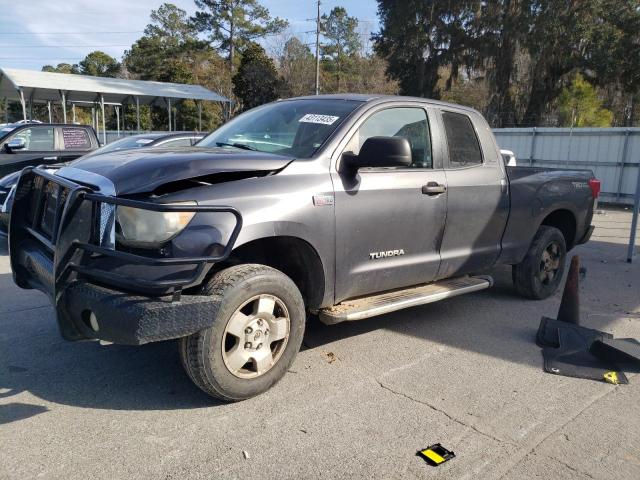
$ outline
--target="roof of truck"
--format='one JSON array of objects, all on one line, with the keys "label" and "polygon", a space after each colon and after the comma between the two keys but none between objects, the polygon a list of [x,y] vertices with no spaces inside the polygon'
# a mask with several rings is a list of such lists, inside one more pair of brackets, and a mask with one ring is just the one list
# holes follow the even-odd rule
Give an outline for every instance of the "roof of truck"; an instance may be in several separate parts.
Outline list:
[{"label": "roof of truck", "polygon": [[428,98],[407,96],[392,95],[374,94],[340,93],[335,94],[328,94],[314,95],[284,99],[281,101],[300,99],[331,99],[338,100],[359,101],[365,103],[382,103],[392,101],[408,101],[426,103],[446,107],[461,109],[476,112],[476,110],[471,107]]}]

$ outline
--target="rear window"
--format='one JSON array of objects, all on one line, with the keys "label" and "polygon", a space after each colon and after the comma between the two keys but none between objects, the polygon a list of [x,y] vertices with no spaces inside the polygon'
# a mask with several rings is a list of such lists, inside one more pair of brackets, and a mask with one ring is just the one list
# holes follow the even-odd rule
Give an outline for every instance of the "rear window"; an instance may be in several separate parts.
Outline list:
[{"label": "rear window", "polygon": [[91,150],[91,140],[88,133],[85,129],[64,127],[63,126],[62,131],[63,142],[65,150]]},{"label": "rear window", "polygon": [[449,112],[443,112],[443,118],[447,139],[449,154],[449,160],[451,168],[458,168],[482,164],[482,155],[479,143],[471,121],[468,116],[461,114]]}]

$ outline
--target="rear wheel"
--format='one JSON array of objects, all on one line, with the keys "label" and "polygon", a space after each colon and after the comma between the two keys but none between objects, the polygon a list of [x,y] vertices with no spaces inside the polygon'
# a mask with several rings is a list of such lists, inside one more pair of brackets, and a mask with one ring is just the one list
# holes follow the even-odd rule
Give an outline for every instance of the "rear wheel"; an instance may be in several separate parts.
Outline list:
[{"label": "rear wheel", "polygon": [[518,293],[527,298],[534,299],[545,299],[556,292],[561,282],[564,273],[566,260],[566,244],[562,232],[556,228],[543,225],[538,230],[525,257],[521,263],[513,266],[513,282]]},{"label": "rear wheel", "polygon": [[205,293],[214,297],[214,325],[202,331],[180,340],[180,354],[183,365],[187,373],[197,386],[210,395],[226,401],[242,400],[263,393],[282,378],[292,363],[301,345],[305,323],[305,310],[301,294],[292,280],[281,272],[267,266],[250,264],[231,267],[214,275],[205,288]]}]

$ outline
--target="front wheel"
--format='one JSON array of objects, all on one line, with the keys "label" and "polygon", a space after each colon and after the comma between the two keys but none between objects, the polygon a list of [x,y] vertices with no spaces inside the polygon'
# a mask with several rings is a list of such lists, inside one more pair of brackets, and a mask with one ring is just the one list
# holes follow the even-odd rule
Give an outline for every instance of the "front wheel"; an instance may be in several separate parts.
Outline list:
[{"label": "front wheel", "polygon": [[538,230],[525,257],[521,263],[514,265],[512,270],[514,286],[519,294],[529,299],[543,299],[549,297],[557,291],[564,273],[566,260],[566,243],[562,232],[556,228],[543,225]]},{"label": "front wheel", "polygon": [[197,386],[210,395],[225,401],[234,401],[246,399],[264,392],[282,378],[292,363],[301,345],[305,324],[305,309],[301,294],[291,279],[278,270],[263,265],[248,264],[231,267],[215,274],[207,284],[204,293],[212,296],[214,301],[213,315],[214,321],[211,327],[181,339],[179,347],[182,363],[188,375]]}]

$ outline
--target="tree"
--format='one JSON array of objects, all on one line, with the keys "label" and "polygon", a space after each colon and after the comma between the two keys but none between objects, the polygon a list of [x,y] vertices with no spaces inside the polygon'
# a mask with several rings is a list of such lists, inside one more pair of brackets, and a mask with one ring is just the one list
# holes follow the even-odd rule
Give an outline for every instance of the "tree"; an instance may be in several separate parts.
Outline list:
[{"label": "tree", "polygon": [[578,73],[568,88],[564,88],[561,93],[558,100],[558,108],[560,120],[560,126],[581,127],[610,127],[613,119],[613,113],[602,107],[602,102],[597,96],[595,88]]},{"label": "tree", "polygon": [[[133,44],[130,50],[126,51],[123,60],[123,70],[139,79],[181,83],[197,83],[218,92],[228,97],[232,96],[231,75],[227,66],[210,46],[197,38],[197,29],[190,21],[186,12],[172,4],[166,3],[151,12],[149,25],[145,28],[144,35]],[[183,101],[177,108],[177,123],[186,129],[193,129],[198,127],[198,109],[193,101]],[[203,107],[203,126],[209,129],[221,124],[223,114],[219,105],[210,105],[208,101]],[[152,123],[165,126],[168,120],[166,109],[154,109],[150,111],[143,110],[142,119],[144,128],[152,128]],[[132,112],[127,112],[127,122]],[[153,120],[147,127],[148,118]]]},{"label": "tree", "polygon": [[115,58],[112,57],[101,51],[95,51],[90,53],[81,61],[79,63],[79,74],[103,77],[116,77],[120,69],[120,65]]},{"label": "tree", "polygon": [[342,7],[335,7],[328,15],[324,14],[321,20],[322,30],[324,41],[321,46],[321,52],[326,69],[336,78],[336,91],[341,91],[341,77],[343,76],[344,70],[351,66],[353,60],[358,54],[362,46],[357,30],[358,24],[357,18],[348,16],[347,11]]},{"label": "tree", "polygon": [[237,72],[232,79],[233,83],[233,90],[235,94],[241,101],[243,110],[245,110],[276,100],[281,86],[281,81],[272,60],[267,55],[263,48],[255,43],[250,43],[245,49],[242,54],[242,58]]},{"label": "tree", "polygon": [[381,26],[379,32],[373,36],[375,52],[388,61],[387,73],[399,82],[401,93],[411,95],[435,98],[441,97],[438,85],[440,67],[450,67],[452,78],[456,79],[458,68],[463,62],[473,44],[471,25],[477,2],[472,1],[418,0],[410,0],[399,2],[392,0],[378,0],[378,13]]},{"label": "tree", "polygon": [[487,81],[489,88],[489,101],[484,113],[492,125],[497,127],[514,126],[517,122],[517,90],[514,86],[523,74],[518,68],[518,60],[524,51],[522,45],[528,34],[532,11],[532,0],[487,0],[481,7],[473,22],[473,35],[475,42],[473,47],[476,52],[476,67],[487,66]]},{"label": "tree", "polygon": [[74,64],[63,63],[59,63],[56,67],[50,65],[46,65],[42,67],[42,71],[45,72],[64,73],[71,74],[75,74],[79,73],[79,69],[78,65]]},{"label": "tree", "polygon": [[233,69],[236,50],[245,46],[250,42],[268,35],[280,33],[287,27],[288,23],[280,18],[271,18],[267,9],[256,0],[195,0],[195,4],[199,9],[192,18],[193,23],[199,31],[209,34],[210,42],[218,44],[220,49],[227,52],[229,63]]},{"label": "tree", "polygon": [[197,32],[194,26],[189,23],[187,13],[173,4],[165,3],[156,10],[152,10],[150,17],[151,22],[145,29],[145,34],[133,44],[131,49],[125,52],[123,63],[128,71],[136,75],[141,79],[170,82],[189,83],[191,77],[189,64],[194,55],[204,50],[206,45],[197,39]]},{"label": "tree", "polygon": [[284,93],[288,96],[298,96],[311,94],[314,90],[315,74],[315,59],[309,47],[301,42],[297,37],[291,37],[285,44],[279,61],[280,69],[284,84]]}]

